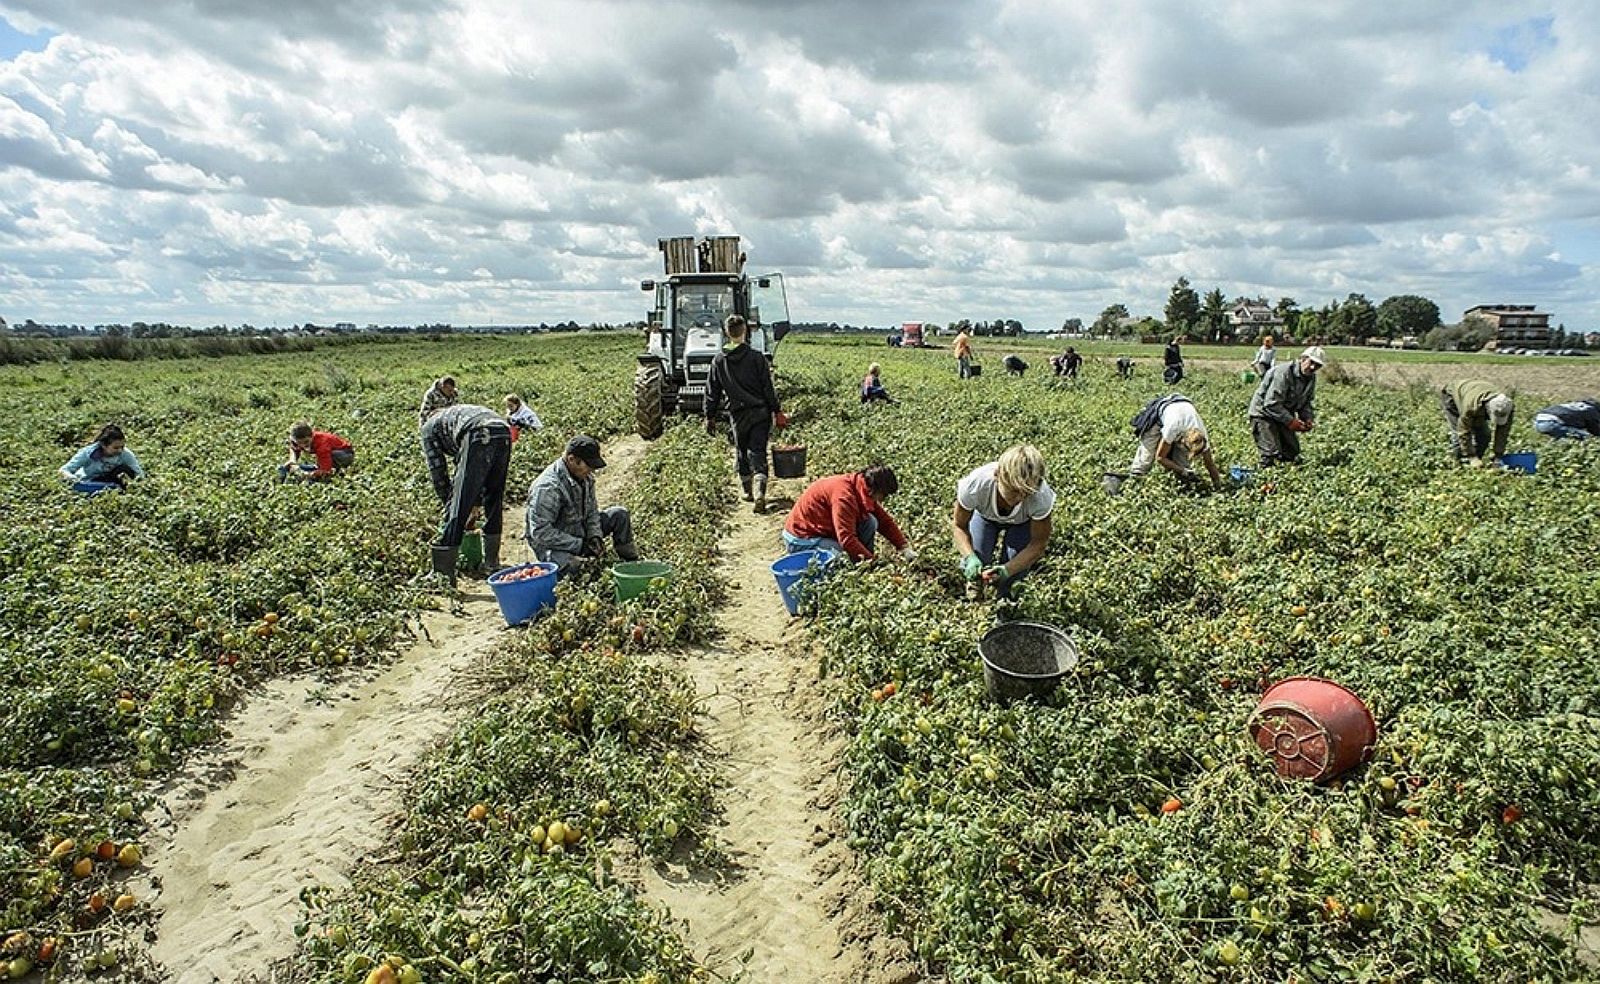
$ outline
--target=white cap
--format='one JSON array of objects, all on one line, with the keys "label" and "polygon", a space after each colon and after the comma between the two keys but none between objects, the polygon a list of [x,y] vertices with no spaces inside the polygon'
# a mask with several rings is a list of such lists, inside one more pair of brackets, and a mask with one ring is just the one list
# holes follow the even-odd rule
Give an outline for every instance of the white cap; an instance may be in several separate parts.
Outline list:
[{"label": "white cap", "polygon": [[1310,360],[1319,367],[1325,365],[1326,361],[1324,350],[1321,346],[1313,345],[1306,348],[1301,354],[1302,358]]},{"label": "white cap", "polygon": [[1501,425],[1510,421],[1512,417],[1514,408],[1513,400],[1507,394],[1501,393],[1491,398],[1488,402],[1487,407],[1492,420],[1497,425]]}]

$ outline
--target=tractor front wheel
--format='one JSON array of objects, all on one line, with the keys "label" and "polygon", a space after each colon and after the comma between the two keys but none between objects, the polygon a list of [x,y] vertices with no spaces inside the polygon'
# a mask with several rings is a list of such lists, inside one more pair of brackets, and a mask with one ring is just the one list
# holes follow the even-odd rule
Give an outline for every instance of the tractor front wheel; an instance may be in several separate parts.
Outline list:
[{"label": "tractor front wheel", "polygon": [[640,437],[649,440],[659,438],[663,430],[663,410],[662,391],[664,374],[660,362],[652,361],[640,363],[636,371],[634,385],[636,430]]}]

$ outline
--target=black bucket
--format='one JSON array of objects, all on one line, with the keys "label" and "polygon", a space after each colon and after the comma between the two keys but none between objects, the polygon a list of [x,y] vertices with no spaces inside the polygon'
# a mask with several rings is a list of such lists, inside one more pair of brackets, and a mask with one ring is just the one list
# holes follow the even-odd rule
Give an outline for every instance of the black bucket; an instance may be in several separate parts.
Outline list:
[{"label": "black bucket", "polygon": [[1056,688],[1061,678],[1077,665],[1078,655],[1075,645],[1064,631],[1053,626],[1030,622],[1011,622],[996,626],[984,635],[978,643],[978,651],[983,663],[985,683],[990,697],[1003,703],[1016,699],[1032,697],[1047,698]]},{"label": "black bucket", "polygon": [[807,451],[805,444],[783,447],[776,447],[771,450],[772,466],[772,475],[777,478],[799,478],[805,476]]}]

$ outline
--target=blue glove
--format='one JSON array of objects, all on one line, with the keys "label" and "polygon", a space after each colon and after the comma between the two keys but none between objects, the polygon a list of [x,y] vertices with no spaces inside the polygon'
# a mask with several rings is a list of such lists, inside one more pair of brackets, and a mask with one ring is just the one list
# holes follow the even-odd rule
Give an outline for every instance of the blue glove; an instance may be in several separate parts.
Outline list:
[{"label": "blue glove", "polygon": [[976,580],[980,575],[982,568],[982,562],[976,553],[970,553],[963,559],[961,567],[964,576],[968,581]]}]

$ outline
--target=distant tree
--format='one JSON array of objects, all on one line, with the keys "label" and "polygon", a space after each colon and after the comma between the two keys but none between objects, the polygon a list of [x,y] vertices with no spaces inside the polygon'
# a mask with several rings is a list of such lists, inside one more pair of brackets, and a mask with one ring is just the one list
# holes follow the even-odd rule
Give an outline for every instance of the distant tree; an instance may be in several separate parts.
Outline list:
[{"label": "distant tree", "polygon": [[1432,301],[1416,295],[1396,295],[1385,299],[1378,307],[1376,317],[1378,334],[1388,338],[1411,335],[1419,337],[1440,326],[1441,320],[1438,305]]},{"label": "distant tree", "polygon": [[1201,316],[1199,296],[1185,277],[1180,276],[1171,288],[1164,312],[1167,326],[1176,334],[1183,334],[1192,331]]},{"label": "distant tree", "polygon": [[1284,322],[1283,332],[1291,337],[1296,335],[1301,314],[1297,301],[1291,297],[1280,297],[1274,308],[1275,315]]},{"label": "distant tree", "polygon": [[1205,295],[1199,317],[1199,321],[1207,339],[1211,341],[1221,340],[1227,328],[1227,316],[1226,299],[1220,288],[1214,288]]},{"label": "distant tree", "polygon": [[1131,316],[1125,304],[1117,303],[1104,308],[1092,326],[1093,334],[1109,336],[1121,333],[1121,321]]},{"label": "distant tree", "polygon": [[1457,325],[1439,326],[1426,333],[1422,339],[1422,344],[1429,349],[1445,351],[1478,351],[1495,336],[1494,326],[1487,320],[1475,315],[1465,319]]},{"label": "distant tree", "polygon": [[1342,322],[1342,332],[1354,344],[1364,343],[1366,339],[1378,335],[1378,318],[1377,309],[1360,293],[1351,293],[1339,307],[1339,315]]},{"label": "distant tree", "polygon": [[1083,332],[1083,323],[1081,319],[1076,317],[1068,317],[1062,322],[1061,331],[1065,333],[1076,334]]}]

